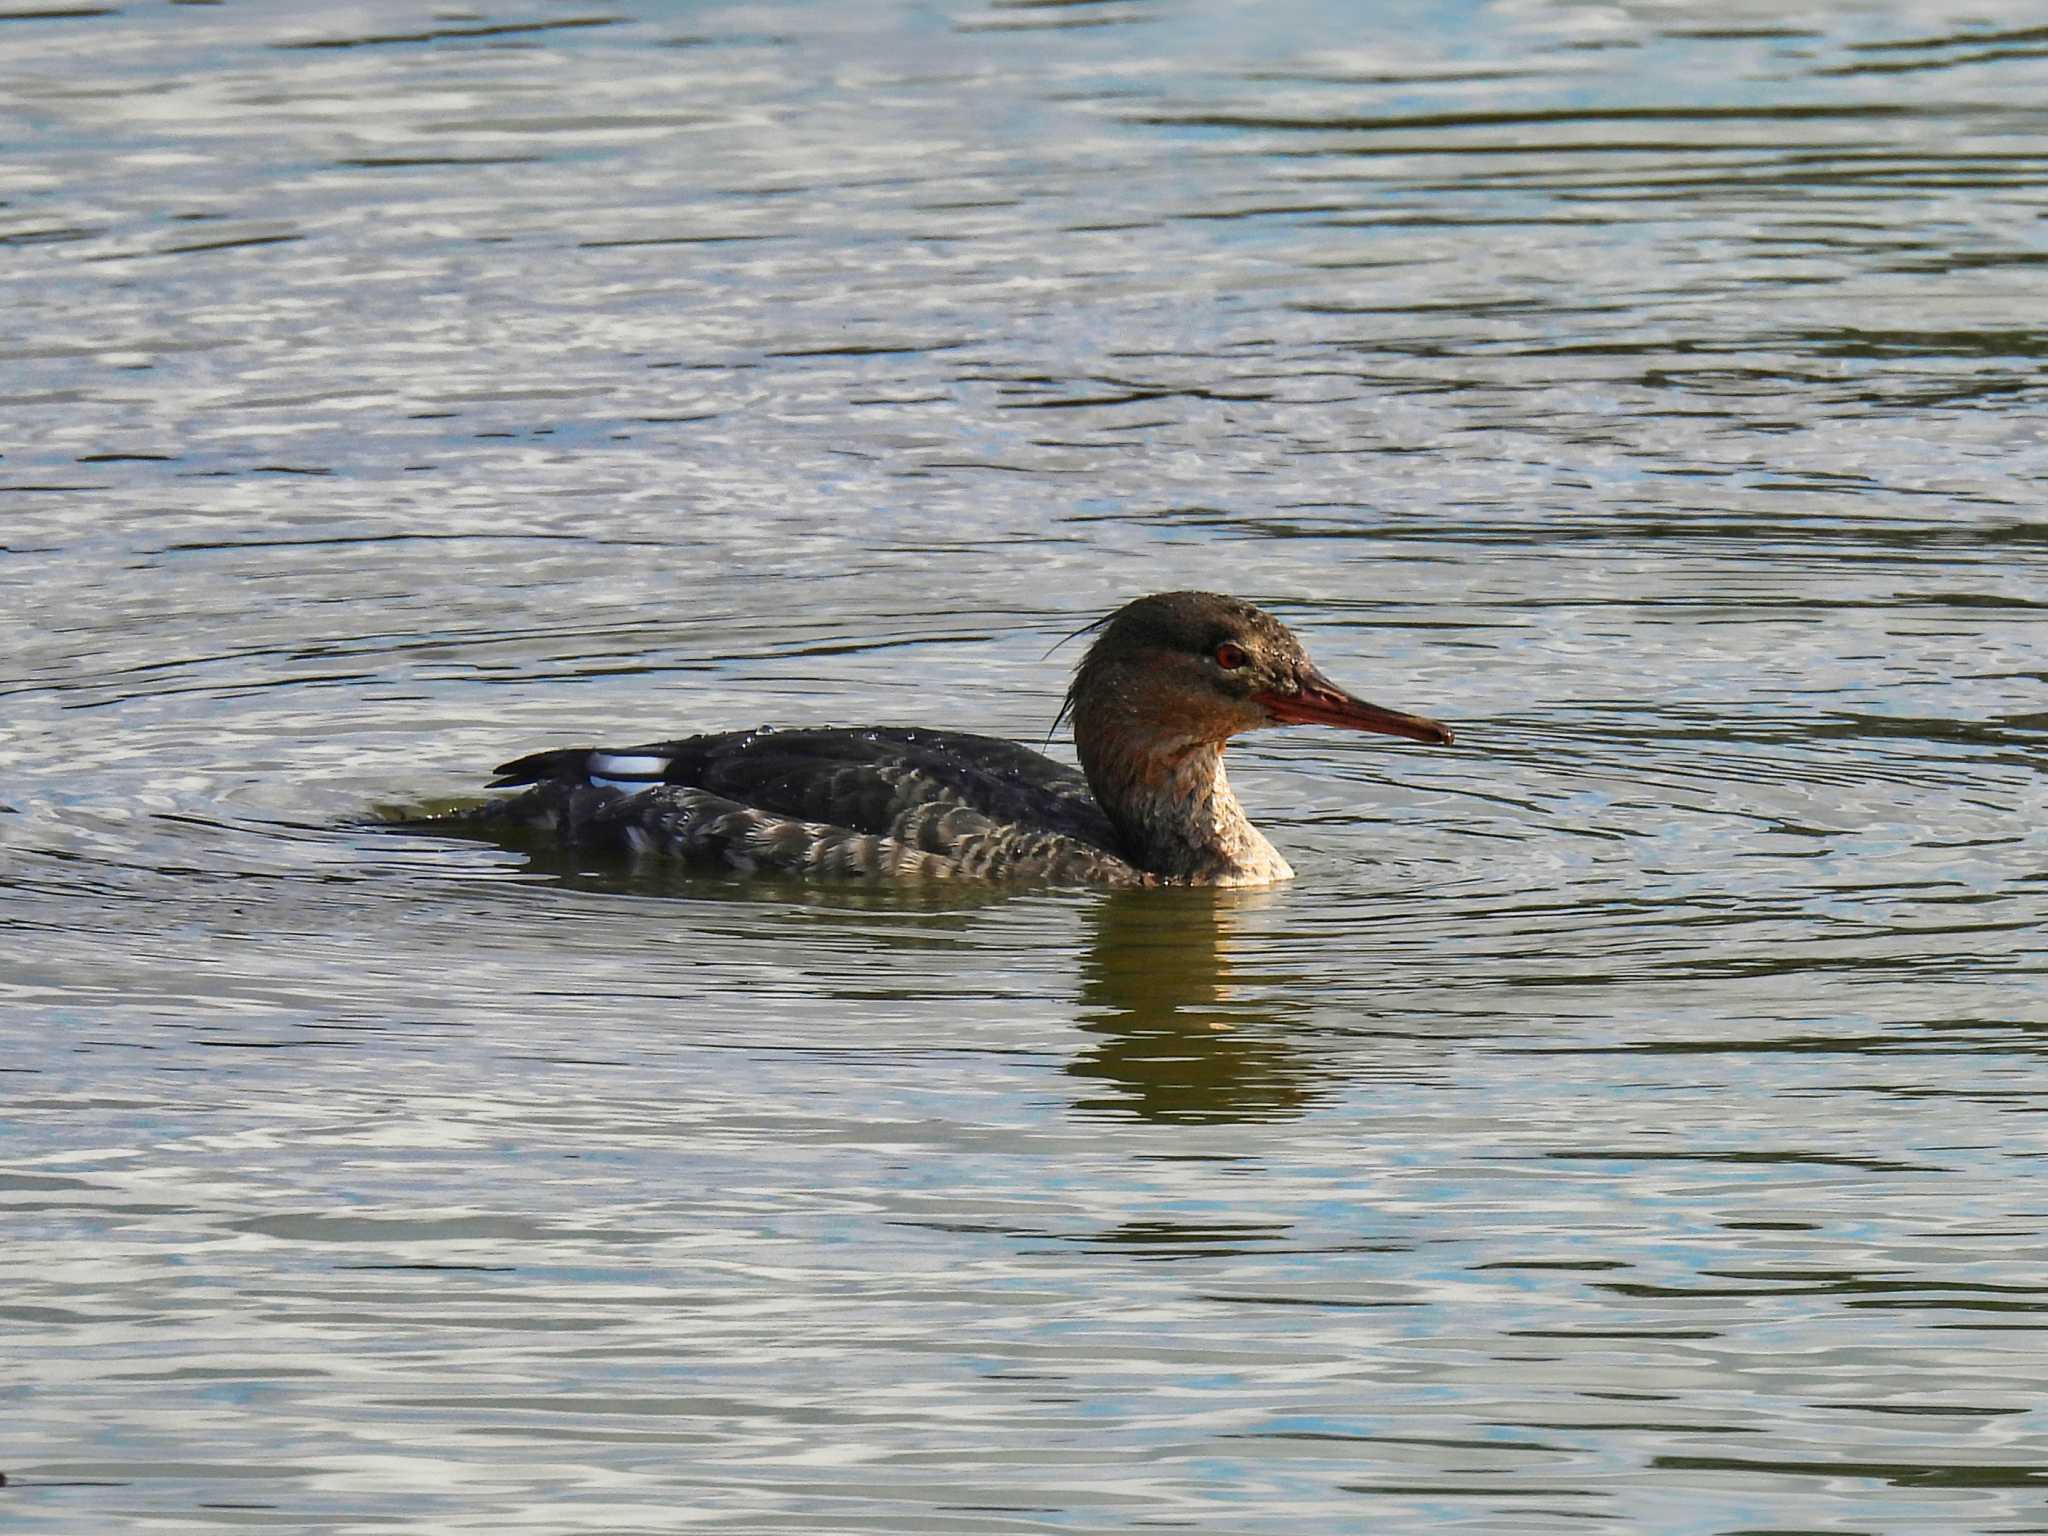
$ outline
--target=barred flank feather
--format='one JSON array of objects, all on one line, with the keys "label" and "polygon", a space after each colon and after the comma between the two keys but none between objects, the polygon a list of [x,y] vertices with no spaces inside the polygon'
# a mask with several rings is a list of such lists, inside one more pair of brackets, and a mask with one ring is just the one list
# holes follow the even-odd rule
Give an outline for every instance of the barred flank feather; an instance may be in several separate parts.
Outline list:
[{"label": "barred flank feather", "polygon": [[[1133,885],[1153,883],[1152,879],[1110,851],[1066,835],[1001,823],[912,771],[871,771],[863,785],[839,784],[841,792],[865,788],[880,821],[882,804],[905,804],[884,833],[782,814],[688,785],[664,784],[639,792],[562,777],[544,778],[520,795],[494,801],[458,819],[480,828],[511,823],[549,832],[564,845],[667,856],[705,867],[843,879],[1020,881]],[[522,760],[523,765],[580,768],[593,754],[579,749]]]}]

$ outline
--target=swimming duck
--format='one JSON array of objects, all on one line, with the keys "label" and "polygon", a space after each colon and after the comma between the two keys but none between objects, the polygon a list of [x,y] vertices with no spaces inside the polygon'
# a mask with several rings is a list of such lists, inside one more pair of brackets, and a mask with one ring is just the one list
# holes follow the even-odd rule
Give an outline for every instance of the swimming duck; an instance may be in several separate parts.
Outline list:
[{"label": "swimming duck", "polygon": [[575,747],[538,752],[503,764],[489,788],[522,790],[473,810],[410,825],[419,830],[534,826],[568,846],[629,850],[709,867],[830,878],[1172,885],[1255,886],[1289,880],[1295,871],[1249,819],[1227,782],[1222,752],[1233,735],[1269,726],[1310,722],[1448,746],[1453,732],[1435,720],[1367,704],[1325,677],[1287,626],[1252,604],[1210,592],[1171,592],[1137,598],[1099,622],[1054,723],[1071,718],[1081,771],[1000,738],[916,727],[745,730],[616,748]]}]

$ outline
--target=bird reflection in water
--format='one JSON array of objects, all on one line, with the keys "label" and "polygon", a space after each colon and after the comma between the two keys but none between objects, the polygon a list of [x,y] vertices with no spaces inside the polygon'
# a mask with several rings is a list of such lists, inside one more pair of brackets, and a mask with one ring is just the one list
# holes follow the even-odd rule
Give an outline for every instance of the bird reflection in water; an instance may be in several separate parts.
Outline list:
[{"label": "bird reflection in water", "polygon": [[1306,1010],[1273,989],[1246,985],[1246,977],[1232,978],[1230,949],[1248,914],[1283,897],[1271,890],[1196,888],[1187,891],[1109,892],[1089,914],[1093,930],[1080,962],[1082,1027],[1095,1041],[1065,1068],[1095,1088],[1075,1104],[1081,1115],[1182,1123],[1272,1120],[1297,1116],[1332,1090],[1335,1074],[1304,1051],[1295,1033]]},{"label": "bird reflection in water", "polygon": [[[1089,1041],[1063,1068],[1086,1087],[1073,1105],[1080,1116],[1176,1123],[1250,1122],[1293,1118],[1335,1091],[1339,1074],[1309,1046],[1307,1006],[1287,996],[1279,978],[1233,969],[1232,951],[1243,938],[1247,919],[1287,896],[1278,889],[1195,888],[1106,892],[1083,903],[1077,956],[1079,1027]],[[575,890],[730,903],[747,928],[757,907],[818,907],[843,912],[926,913],[930,923],[950,929],[970,913],[1004,904],[1017,894],[996,886],[888,887],[882,889],[714,878],[668,863],[620,865],[537,842],[524,848],[524,872]],[[912,931],[936,932],[920,921]]]}]

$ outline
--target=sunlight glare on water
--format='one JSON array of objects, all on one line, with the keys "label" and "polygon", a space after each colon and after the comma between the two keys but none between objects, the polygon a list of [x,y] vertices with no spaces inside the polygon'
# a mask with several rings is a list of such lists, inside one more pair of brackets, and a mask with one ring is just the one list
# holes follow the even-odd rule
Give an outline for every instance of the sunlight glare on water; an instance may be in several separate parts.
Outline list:
[{"label": "sunlight glare on water", "polygon": [[[0,925],[4,1513],[19,1530],[1129,1532],[2030,1531],[2048,1524],[2041,1126],[2048,840],[2042,302],[2048,62],[2029,6],[1728,5],[978,3],[310,8],[262,0],[231,6],[0,5]],[[1237,745],[1231,781],[1300,878],[1265,892],[906,891],[740,879],[379,830],[365,818],[457,802],[520,752],[776,723],[934,723],[1043,743],[1079,647],[1054,642],[1137,593],[1223,589],[1270,606],[1343,684],[1456,726],[1450,750],[1298,729]]]}]

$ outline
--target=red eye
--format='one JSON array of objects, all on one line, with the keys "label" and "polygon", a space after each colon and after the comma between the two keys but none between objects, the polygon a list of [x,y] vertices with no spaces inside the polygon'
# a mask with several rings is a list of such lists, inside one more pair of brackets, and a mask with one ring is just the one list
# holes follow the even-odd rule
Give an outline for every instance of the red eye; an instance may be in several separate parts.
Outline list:
[{"label": "red eye", "polygon": [[1226,642],[1218,646],[1213,654],[1218,667],[1228,671],[1237,670],[1249,665],[1249,658],[1246,652],[1236,645]]}]

